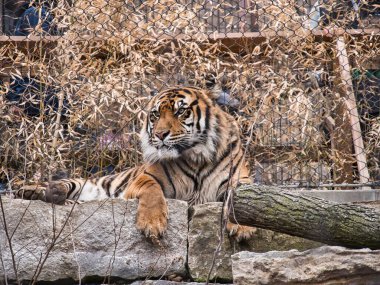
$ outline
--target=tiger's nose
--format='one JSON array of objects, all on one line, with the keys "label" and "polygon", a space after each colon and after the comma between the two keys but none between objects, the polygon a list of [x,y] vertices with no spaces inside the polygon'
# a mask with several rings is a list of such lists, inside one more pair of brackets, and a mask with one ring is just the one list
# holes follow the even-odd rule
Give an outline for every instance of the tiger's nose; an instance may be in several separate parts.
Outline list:
[{"label": "tiger's nose", "polygon": [[169,135],[170,131],[166,130],[168,131],[156,132],[155,131],[155,136],[161,140],[163,140]]}]

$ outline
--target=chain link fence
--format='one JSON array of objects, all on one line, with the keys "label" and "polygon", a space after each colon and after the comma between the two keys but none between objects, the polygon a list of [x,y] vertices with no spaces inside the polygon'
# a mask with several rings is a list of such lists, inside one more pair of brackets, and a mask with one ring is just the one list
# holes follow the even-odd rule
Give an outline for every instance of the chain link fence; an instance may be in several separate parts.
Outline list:
[{"label": "chain link fence", "polygon": [[99,0],[85,1],[1,0],[0,49],[0,182],[15,187],[29,183],[40,183],[62,175],[62,170],[71,177],[88,177],[116,172],[141,162],[138,133],[149,99],[162,89],[175,85],[181,85],[220,89],[219,103],[236,117],[240,125],[253,178],[256,183],[295,188],[345,189],[350,188],[380,188],[380,40],[380,1],[281,0],[235,1],[149,1]]},{"label": "chain link fence", "polygon": [[[35,190],[48,181],[65,177],[97,177],[118,172],[142,163],[139,133],[149,100],[162,90],[175,85],[218,90],[217,103],[238,120],[254,183],[294,189],[380,189],[380,1],[288,0],[242,0],[218,1],[154,0],[142,1],[112,0],[0,0],[0,194],[30,185]],[[0,275],[4,275],[5,284],[46,281],[42,276],[46,272],[63,284],[90,282],[98,277],[108,284],[120,277],[113,267],[147,269],[146,278],[172,279],[168,274],[178,258],[169,254],[173,247],[190,248],[187,219],[188,209],[183,208],[183,231],[168,227],[167,247],[161,251],[141,235],[134,226],[133,204],[102,200],[99,204],[61,207],[4,198],[0,195],[1,220],[0,237]],[[211,274],[217,263],[218,254],[224,250],[222,231],[218,232],[215,245],[207,243],[200,246],[212,250],[210,265],[201,261],[208,272],[205,280],[228,280]],[[173,276],[191,280],[196,279],[189,270],[189,249],[187,258],[182,251],[179,259],[186,276]],[[124,252],[119,244],[133,236],[137,239]],[[142,249],[133,250],[140,240],[144,241]],[[148,255],[148,262],[139,260],[143,254]],[[92,242],[97,259],[90,254]],[[62,269],[65,265],[74,270],[70,273]],[[171,211],[170,225],[176,222]]]}]

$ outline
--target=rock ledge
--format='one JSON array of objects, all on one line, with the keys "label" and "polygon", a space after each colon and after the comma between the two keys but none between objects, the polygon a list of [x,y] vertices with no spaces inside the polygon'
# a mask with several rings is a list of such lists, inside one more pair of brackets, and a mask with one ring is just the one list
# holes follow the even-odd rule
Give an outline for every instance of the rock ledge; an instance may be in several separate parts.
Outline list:
[{"label": "rock ledge", "polygon": [[[97,201],[76,205],[70,215],[72,206],[54,206],[45,202],[8,199],[2,198],[8,231],[12,237],[11,243],[15,256],[18,278],[22,280],[31,280],[41,260],[45,255],[53,239],[64,225],[62,233],[57,240],[42,270],[38,280],[53,281],[60,279],[68,279],[79,280],[86,276],[110,276],[130,280],[149,277],[159,277],[163,275],[178,274],[182,275],[186,273],[185,265],[187,252],[187,240],[188,222],[187,203],[176,200],[168,200],[170,212],[168,231],[162,239],[164,249],[155,246],[136,229],[135,224],[137,205],[137,200],[124,201],[120,200]],[[10,280],[16,279],[11,257],[9,245],[4,231],[5,221],[1,218],[0,239],[0,246],[4,268],[0,267],[0,274]]]}]

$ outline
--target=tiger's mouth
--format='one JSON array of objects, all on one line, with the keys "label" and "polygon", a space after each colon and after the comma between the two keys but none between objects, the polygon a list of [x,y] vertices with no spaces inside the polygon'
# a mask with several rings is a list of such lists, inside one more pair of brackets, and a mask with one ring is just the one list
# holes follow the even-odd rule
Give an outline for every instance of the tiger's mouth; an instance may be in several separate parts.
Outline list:
[{"label": "tiger's mouth", "polygon": [[188,142],[181,141],[179,142],[171,143],[167,142],[163,142],[160,144],[155,146],[156,149],[162,151],[179,151],[181,152],[187,149],[191,148],[192,144]]},{"label": "tiger's mouth", "polygon": [[157,145],[157,149],[170,149],[174,147],[172,146],[168,145],[164,143],[162,145],[158,146]]},{"label": "tiger's mouth", "polygon": [[176,144],[162,143],[161,144],[155,145],[153,146],[159,151],[168,151],[175,150],[177,149],[177,145]]},{"label": "tiger's mouth", "polygon": [[151,143],[156,149],[166,149],[168,150],[173,149],[180,148],[184,146],[188,145],[191,143],[187,140],[183,139],[176,139],[172,140],[156,141],[153,140]]}]

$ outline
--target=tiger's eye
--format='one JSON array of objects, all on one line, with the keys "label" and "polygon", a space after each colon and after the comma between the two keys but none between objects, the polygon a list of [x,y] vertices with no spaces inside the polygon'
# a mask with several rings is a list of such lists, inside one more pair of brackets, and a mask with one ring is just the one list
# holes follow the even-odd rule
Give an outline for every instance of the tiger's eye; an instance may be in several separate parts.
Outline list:
[{"label": "tiger's eye", "polygon": [[179,108],[177,112],[177,115],[181,115],[187,110],[184,108]]}]

